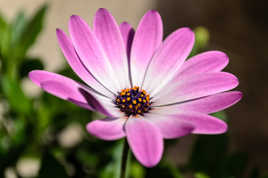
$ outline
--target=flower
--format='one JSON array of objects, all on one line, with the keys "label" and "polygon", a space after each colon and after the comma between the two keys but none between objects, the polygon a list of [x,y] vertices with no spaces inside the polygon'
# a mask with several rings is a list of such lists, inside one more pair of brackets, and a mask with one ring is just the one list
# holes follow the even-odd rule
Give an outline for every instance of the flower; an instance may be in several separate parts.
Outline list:
[{"label": "flower", "polygon": [[86,127],[88,132],[103,140],[114,140],[126,137],[131,149],[138,161],[148,168],[154,166],[160,161],[163,151],[163,139],[174,139],[190,134],[220,134],[226,132],[227,124],[223,121],[208,114],[225,109],[237,102],[242,98],[242,93],[238,91],[228,91],[238,86],[238,79],[233,75],[222,71],[228,62],[228,58],[223,52],[217,51],[205,52],[186,60],[192,49],[194,42],[194,33],[188,28],[180,28],[163,40],[163,27],[161,18],[158,12],[153,10],[147,12],[141,19],[136,31],[125,21],[119,27],[112,15],[105,9],[99,9],[96,13],[92,30],[79,16],[74,15],[70,17],[69,26],[70,39],[62,30],[57,29],[57,37],[63,53],[72,69],[86,84],[82,84],[61,75],[45,71],[37,70],[31,71],[29,75],[30,79],[49,93],[90,110],[99,112],[105,115],[104,119],[90,122]]}]

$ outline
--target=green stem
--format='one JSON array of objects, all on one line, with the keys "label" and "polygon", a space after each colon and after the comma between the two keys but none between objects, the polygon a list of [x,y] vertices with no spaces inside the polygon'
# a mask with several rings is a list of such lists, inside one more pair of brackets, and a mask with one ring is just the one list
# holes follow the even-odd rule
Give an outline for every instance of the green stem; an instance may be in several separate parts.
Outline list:
[{"label": "green stem", "polygon": [[120,178],[126,178],[127,176],[126,177],[127,166],[128,160],[129,150],[129,146],[126,139],[125,138],[124,143],[122,157],[121,163]]}]

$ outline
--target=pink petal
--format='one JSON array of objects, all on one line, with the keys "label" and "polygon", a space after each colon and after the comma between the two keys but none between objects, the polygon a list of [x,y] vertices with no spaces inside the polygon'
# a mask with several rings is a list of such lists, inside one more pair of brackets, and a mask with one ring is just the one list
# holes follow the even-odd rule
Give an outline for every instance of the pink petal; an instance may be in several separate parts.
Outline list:
[{"label": "pink petal", "polygon": [[124,22],[120,24],[120,29],[121,33],[125,46],[128,58],[130,58],[130,53],[133,39],[135,31],[134,30],[131,26],[131,25],[126,22]]},{"label": "pink petal", "polygon": [[125,126],[127,138],[129,144],[135,156],[144,166],[148,167],[152,167],[156,165],[160,160],[162,156],[163,150],[163,138],[157,126],[156,126],[152,123],[142,118],[129,118]]},{"label": "pink petal", "polygon": [[100,42],[96,38],[91,31],[89,27],[84,20],[82,20],[79,16],[73,15],[70,19],[69,24],[69,28],[72,41],[77,52],[82,62],[85,66],[99,82],[103,83],[103,85],[114,93],[118,92],[121,88],[119,87],[118,80],[115,76],[111,64],[102,48]]},{"label": "pink petal", "polygon": [[221,134],[226,132],[227,130],[227,124],[223,121],[215,117],[200,113],[190,112],[183,112],[185,113],[178,114],[171,119],[177,119],[183,122],[193,125],[194,129],[192,132],[192,133],[199,134]]},{"label": "pink petal", "polygon": [[96,81],[94,78],[81,62],[78,56],[77,55],[75,50],[71,42],[64,32],[62,30],[58,29],[56,31],[59,44],[62,51],[67,60],[67,61],[75,73],[84,81],[91,87],[97,91],[98,91],[103,94],[110,97],[113,97],[113,95]]},{"label": "pink petal", "polygon": [[101,105],[89,91],[87,88],[69,78],[53,73],[45,71],[38,70],[34,70],[29,73],[29,78],[36,84],[41,87],[47,92],[60,98],[66,100],[73,102],[73,103],[90,110],[97,111],[105,115],[111,116],[110,115],[106,109]]},{"label": "pink petal", "polygon": [[217,72],[215,73],[207,73],[190,76],[181,79],[180,82],[178,79],[177,83],[170,84],[166,89],[167,90],[163,90],[156,95],[154,101],[156,106],[157,105],[163,105],[183,102],[203,97],[230,90],[236,87],[239,83],[237,78],[233,75],[229,73],[223,72]]},{"label": "pink petal", "polygon": [[163,110],[167,111],[171,114],[175,114],[179,112],[188,111],[192,111],[204,113],[208,114],[217,112],[225,109],[235,104],[239,101],[240,101],[242,97],[242,93],[238,91],[232,91],[230,92],[225,92],[209,96],[195,100],[179,104],[177,104],[169,106],[163,106]]},{"label": "pink petal", "polygon": [[132,79],[133,85],[141,86],[147,66],[155,51],[158,48],[162,41],[163,35],[163,26],[162,22],[161,17],[157,11],[155,11],[151,10],[146,13],[141,20],[138,26],[134,36],[131,52],[131,69]]},{"label": "pink petal", "polygon": [[[148,119],[149,119],[157,125],[166,129],[164,133],[165,133],[169,134],[165,136],[169,136],[172,138],[176,136],[172,131],[168,132],[168,128],[173,129],[176,131],[176,125],[179,126],[183,124],[183,125],[185,129],[185,134],[187,134],[187,129],[189,129],[188,134],[189,132],[197,134],[221,134],[227,131],[227,124],[223,121],[215,117],[202,113],[184,110],[177,111],[176,113],[174,112],[168,112],[172,110],[164,108],[160,107],[162,108],[156,108],[150,115]],[[151,117],[154,116],[156,117]],[[162,126],[160,125],[163,124]],[[167,128],[164,127],[166,126]]]},{"label": "pink petal", "polygon": [[191,51],[194,43],[194,33],[188,28],[182,28],[170,34],[156,52],[151,62],[145,77],[143,88],[147,91],[152,95],[153,95],[169,82],[174,76],[178,73],[179,69]]},{"label": "pink petal", "polygon": [[120,81],[121,88],[126,88],[130,86],[130,82],[128,74],[128,64],[126,52],[123,39],[119,28],[118,25],[113,17],[106,9],[102,8],[100,8],[97,12],[95,16],[94,23],[94,33],[96,37],[99,41],[107,56],[111,64],[113,69]]},{"label": "pink petal", "polygon": [[180,78],[185,76],[188,75],[200,74],[208,72],[219,72],[227,66],[229,59],[228,61],[228,57],[225,53],[218,51],[208,51],[210,52],[205,52],[197,55],[187,60],[182,66],[177,77],[179,77],[175,80],[179,80]]},{"label": "pink petal", "polygon": [[146,119],[150,120],[152,122],[157,125],[157,126],[160,130],[162,135],[165,139],[172,139],[181,137],[189,134],[194,130],[194,126],[192,124],[186,123],[178,119],[172,119],[174,118],[173,116],[156,114],[147,114],[146,117]]},{"label": "pink petal", "polygon": [[96,120],[91,122],[87,124],[87,131],[93,135],[101,139],[108,140],[116,140],[125,137],[125,134],[123,130],[123,126],[126,120],[124,119],[106,118],[107,119],[100,120]]}]

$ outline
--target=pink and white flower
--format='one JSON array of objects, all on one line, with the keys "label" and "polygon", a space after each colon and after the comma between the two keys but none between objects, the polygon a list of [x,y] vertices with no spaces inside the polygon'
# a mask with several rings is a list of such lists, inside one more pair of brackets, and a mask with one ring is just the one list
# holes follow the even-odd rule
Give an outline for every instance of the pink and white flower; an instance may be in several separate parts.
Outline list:
[{"label": "pink and white flower", "polygon": [[163,139],[174,139],[190,134],[220,134],[226,132],[227,124],[223,121],[208,114],[227,108],[239,101],[243,94],[238,91],[229,91],[238,85],[238,80],[234,75],[221,71],[228,63],[228,58],[223,52],[217,51],[204,52],[185,61],[194,46],[194,33],[188,28],[180,28],[163,40],[163,26],[161,18],[158,12],[152,10],[147,12],[141,19],[136,31],[126,22],[118,25],[112,15],[105,9],[99,9],[96,13],[92,30],[79,16],[74,15],[70,17],[69,26],[70,39],[62,30],[57,29],[58,41],[63,53],[72,69],[86,84],[82,84],[61,75],[45,71],[37,70],[30,72],[29,78],[47,92],[84,108],[102,113],[106,118],[88,123],[87,128],[88,132],[103,140],[114,140],[126,137],[131,149],[135,156],[144,166],[149,167],[155,166],[160,161],[163,151]]}]

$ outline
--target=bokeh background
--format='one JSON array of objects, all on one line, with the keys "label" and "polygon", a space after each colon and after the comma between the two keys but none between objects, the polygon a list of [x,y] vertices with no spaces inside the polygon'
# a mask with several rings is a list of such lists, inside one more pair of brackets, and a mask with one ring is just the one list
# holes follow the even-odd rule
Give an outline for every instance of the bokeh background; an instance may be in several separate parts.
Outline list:
[{"label": "bokeh background", "polygon": [[185,1],[169,0],[165,1],[161,0],[74,0],[0,0],[0,46],[1,52],[0,59],[1,63],[0,118],[0,177],[87,177],[114,177],[113,173],[120,159],[121,142],[106,142],[98,140],[86,133],[84,125],[97,115],[81,109],[42,92],[29,81],[26,75],[29,70],[37,68],[42,68],[75,77],[67,65],[58,46],[55,31],[56,27],[67,31],[69,15],[78,14],[91,24],[95,11],[101,7],[107,8],[116,18],[118,22],[127,21],[136,28],[139,20],[148,9],[157,9],[163,17],[165,36],[180,27],[187,26],[194,29],[198,38],[197,45],[194,52],[200,52],[206,50],[220,50],[226,52],[230,58],[230,62],[226,70],[236,75],[240,80],[239,90],[243,92],[244,96],[241,102],[221,113],[217,113],[219,117],[228,120],[229,128],[228,133],[220,136],[188,136],[177,140],[167,141],[164,159],[158,167],[151,169],[145,169],[135,161],[129,171],[131,177],[193,177],[200,178],[213,177],[217,178],[242,177],[265,177],[268,173],[268,124],[266,99],[268,99],[267,62],[268,20],[267,2],[263,0],[224,0],[220,1],[210,0],[189,0]]}]

